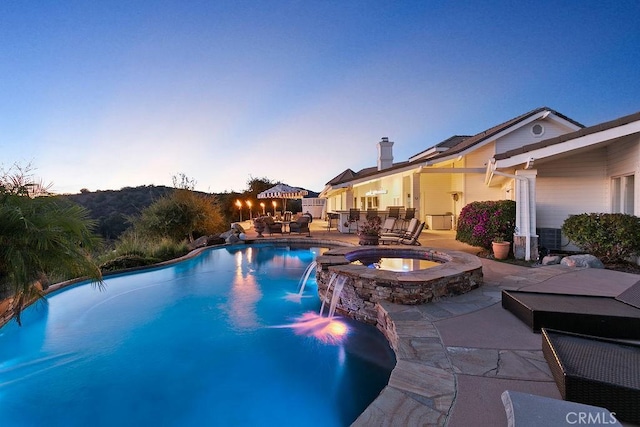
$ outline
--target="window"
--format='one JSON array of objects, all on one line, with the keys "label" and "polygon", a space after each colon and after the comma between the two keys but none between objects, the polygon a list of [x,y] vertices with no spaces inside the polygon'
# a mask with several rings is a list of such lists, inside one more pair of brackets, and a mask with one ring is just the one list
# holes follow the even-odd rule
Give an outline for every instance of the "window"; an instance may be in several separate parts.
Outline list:
[{"label": "window", "polygon": [[629,176],[616,177],[612,179],[611,192],[612,207],[611,208],[612,213],[621,213],[633,215],[635,214],[635,179],[634,175],[627,175]]},{"label": "window", "polygon": [[361,201],[360,208],[361,210],[372,209],[377,209],[379,205],[377,196],[370,196],[368,197],[361,197]]}]

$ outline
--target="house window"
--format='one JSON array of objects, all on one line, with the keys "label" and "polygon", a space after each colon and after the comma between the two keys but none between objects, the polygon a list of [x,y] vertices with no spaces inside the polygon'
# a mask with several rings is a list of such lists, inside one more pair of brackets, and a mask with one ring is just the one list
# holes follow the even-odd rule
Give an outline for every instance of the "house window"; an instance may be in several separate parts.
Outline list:
[{"label": "house window", "polygon": [[635,179],[634,175],[627,175],[629,176],[616,177],[612,179],[612,188],[611,192],[612,196],[612,213],[621,213],[634,215],[635,209],[635,202],[634,198],[635,190]]},{"label": "house window", "polygon": [[378,202],[378,197],[376,196],[370,196],[368,197],[361,197],[361,210],[372,209],[377,209],[379,205]]}]

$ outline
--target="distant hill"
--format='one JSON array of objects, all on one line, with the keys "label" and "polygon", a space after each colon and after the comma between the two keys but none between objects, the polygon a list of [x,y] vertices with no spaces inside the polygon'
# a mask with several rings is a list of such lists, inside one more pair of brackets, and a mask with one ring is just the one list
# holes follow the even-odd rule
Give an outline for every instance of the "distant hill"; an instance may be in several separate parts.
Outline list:
[{"label": "distant hill", "polygon": [[97,232],[107,239],[115,239],[130,225],[127,220],[128,217],[139,215],[141,211],[160,198],[175,190],[171,187],[149,185],[151,186],[126,187],[119,190],[111,190],[91,192],[83,192],[79,194],[58,196],[72,201],[88,209],[92,218],[99,222]]},{"label": "distant hill", "polygon": [[[110,190],[90,192],[85,190],[78,194],[57,196],[78,204],[88,209],[92,218],[99,223],[96,232],[106,239],[117,239],[130,225],[128,218],[137,216],[146,208],[159,199],[174,191],[174,187],[148,185],[136,187],[125,187],[120,190]],[[237,193],[223,193],[215,195],[220,203],[222,215],[230,222],[236,220],[238,212],[234,202],[238,199],[244,199],[245,195]],[[301,199],[289,200],[287,205],[289,209],[295,212],[301,212]],[[308,190],[308,197],[317,197],[319,193]],[[254,213],[259,212],[259,208],[255,205]]]}]

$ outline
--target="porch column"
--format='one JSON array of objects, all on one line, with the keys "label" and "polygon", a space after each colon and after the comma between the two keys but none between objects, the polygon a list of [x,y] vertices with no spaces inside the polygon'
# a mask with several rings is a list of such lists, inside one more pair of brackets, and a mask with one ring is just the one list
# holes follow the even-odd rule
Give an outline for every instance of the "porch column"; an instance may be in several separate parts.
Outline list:
[{"label": "porch column", "polygon": [[516,259],[533,260],[537,259],[538,255],[538,237],[536,233],[536,182],[537,170],[517,170],[515,182],[516,218],[516,231],[514,234],[514,255]]},{"label": "porch column", "polygon": [[345,199],[345,203],[344,206],[345,206],[344,210],[348,210],[355,207],[353,201],[353,188],[348,188],[344,194]]},{"label": "porch column", "polygon": [[420,211],[420,205],[419,201],[421,192],[421,188],[420,183],[421,177],[420,173],[413,173],[411,176],[411,203],[408,207],[412,207],[416,209],[415,214],[415,218],[422,218]]}]

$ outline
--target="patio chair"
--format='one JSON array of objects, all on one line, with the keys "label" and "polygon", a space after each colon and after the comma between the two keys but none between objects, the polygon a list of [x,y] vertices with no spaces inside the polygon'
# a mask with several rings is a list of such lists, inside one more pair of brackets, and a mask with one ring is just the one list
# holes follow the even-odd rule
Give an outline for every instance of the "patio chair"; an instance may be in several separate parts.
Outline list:
[{"label": "patio chair", "polygon": [[426,223],[422,222],[418,226],[413,233],[407,233],[402,236],[393,236],[389,235],[380,237],[379,241],[383,244],[387,243],[394,244],[415,245],[420,246],[421,244],[418,240],[424,228],[425,224]]},{"label": "patio chair", "polygon": [[400,218],[400,207],[389,207],[388,209],[387,218],[391,218],[398,219]]},{"label": "patio chair", "polygon": [[332,227],[337,227],[340,215],[337,213],[327,213],[326,217],[327,225],[327,231],[330,231]]},{"label": "patio chair", "polygon": [[370,220],[378,216],[377,210],[373,209],[367,209],[366,214],[366,219],[369,220]]},{"label": "patio chair", "polygon": [[599,417],[600,425],[605,424],[612,427],[622,427],[613,414],[605,408],[536,395],[509,390],[505,390],[501,396],[507,419],[507,427],[529,427],[552,426],[565,426],[578,423],[583,414],[593,417]]},{"label": "patio chair", "polygon": [[619,341],[592,336],[542,328],[542,350],[557,386],[563,399],[595,406],[603,407],[614,413],[617,419],[640,425],[640,344]]},{"label": "patio chair", "polygon": [[282,234],[283,232],[282,228],[283,226],[282,222],[277,222],[270,216],[266,216],[268,217],[264,217],[265,228],[266,230],[269,234],[271,237],[274,233],[278,233]]},{"label": "patio chair", "polygon": [[301,234],[306,232],[310,238],[310,231],[309,224],[312,220],[311,215],[305,213],[295,220],[289,223],[289,229],[291,233],[295,232]]},{"label": "patio chair", "polygon": [[290,211],[285,211],[283,215],[283,221],[287,222],[292,220],[293,213]]},{"label": "patio chair", "polygon": [[349,211],[348,223],[349,227],[348,228],[348,232],[351,233],[351,226],[354,222],[356,226],[356,231],[358,228],[358,224],[360,220],[360,209],[356,209],[352,208]]},{"label": "patio chair", "polygon": [[640,281],[616,297],[574,295],[502,290],[502,307],[511,312],[535,332],[540,332],[541,328],[546,328],[597,336],[624,339],[640,339]]},{"label": "patio chair", "polygon": [[410,220],[415,218],[415,208],[407,208],[405,212],[405,214],[403,218],[401,218],[402,223],[404,228],[405,224],[406,226]]}]

